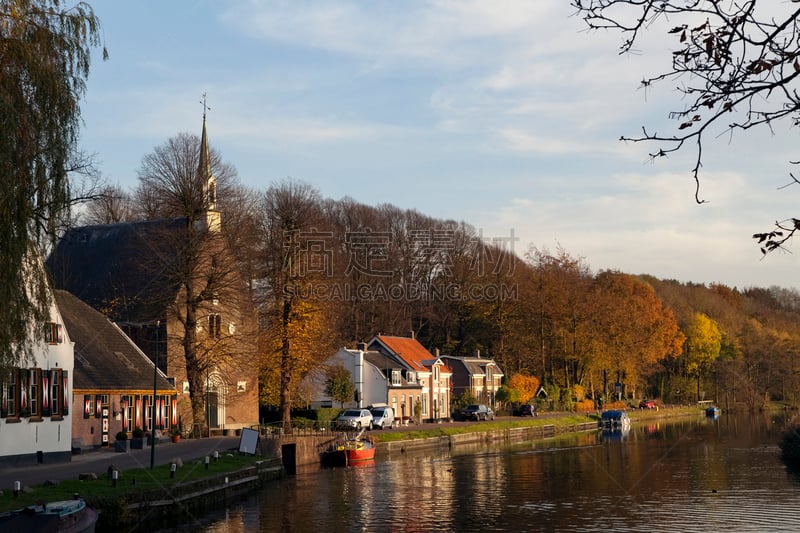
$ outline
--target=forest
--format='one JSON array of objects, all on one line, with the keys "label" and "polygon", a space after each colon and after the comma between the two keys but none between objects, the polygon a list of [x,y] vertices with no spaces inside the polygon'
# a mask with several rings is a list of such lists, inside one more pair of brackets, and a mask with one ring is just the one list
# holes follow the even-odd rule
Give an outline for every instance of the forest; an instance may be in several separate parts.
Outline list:
[{"label": "forest", "polygon": [[[257,309],[261,400],[263,405],[302,406],[309,400],[303,378],[326,372],[326,359],[342,346],[353,347],[377,334],[414,336],[433,353],[490,356],[499,363],[508,382],[516,376],[537,378],[554,408],[566,409],[594,407],[600,401],[655,399],[670,403],[708,400],[757,408],[769,401],[797,405],[800,382],[795,360],[800,352],[800,294],[794,289],[694,284],[608,270],[594,272],[586,260],[563,249],[549,250],[519,242],[511,228],[507,235],[488,235],[464,221],[444,220],[389,204],[366,205],[350,198],[326,199],[312,185],[288,178],[259,191],[240,185],[234,166],[222,162],[220,154],[211,150],[211,166],[218,183],[217,200],[225,236]],[[97,224],[168,217],[190,212],[192,202],[202,202],[202,185],[196,181],[198,137],[182,133],[143,158],[138,187],[131,192],[110,186],[83,209],[72,224]]]}]

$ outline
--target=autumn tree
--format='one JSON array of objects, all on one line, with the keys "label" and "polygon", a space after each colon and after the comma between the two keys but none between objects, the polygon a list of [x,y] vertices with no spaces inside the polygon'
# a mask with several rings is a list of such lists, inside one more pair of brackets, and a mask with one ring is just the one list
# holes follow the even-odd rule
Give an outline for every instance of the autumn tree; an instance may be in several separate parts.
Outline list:
[{"label": "autumn tree", "polygon": [[[332,327],[331,301],[324,297],[318,298],[313,291],[322,286],[314,281],[327,281],[326,251],[325,244],[328,233],[321,233],[318,225],[322,223],[319,192],[308,184],[292,180],[287,180],[272,185],[261,197],[259,207],[260,214],[259,239],[262,247],[259,254],[258,275],[260,288],[257,297],[263,335],[265,380],[264,387],[277,387],[279,407],[284,430],[291,431],[291,410],[296,393],[303,379],[331,354],[337,340]],[[314,263],[317,258],[323,263]]]},{"label": "autumn tree", "polygon": [[629,393],[634,394],[645,382],[647,377],[655,373],[661,360],[678,356],[681,352],[684,336],[677,324],[672,313],[663,303],[650,285],[633,276],[613,271],[605,271],[597,274],[594,285],[593,299],[597,302],[595,324],[594,360],[590,363],[598,370],[610,371],[617,382],[625,383]]},{"label": "autumn tree", "polygon": [[519,397],[519,401],[523,402],[530,402],[535,398],[540,386],[540,380],[534,376],[519,373],[514,375],[508,380],[508,388],[518,391]]},{"label": "autumn tree", "polygon": [[686,331],[687,341],[686,353],[687,365],[687,371],[690,376],[696,377],[697,389],[697,401],[701,400],[701,379],[706,376],[715,360],[719,357],[722,346],[722,334],[716,322],[703,313],[696,313]]},{"label": "autumn tree", "polygon": [[50,299],[46,273],[38,268],[28,268],[31,257],[41,257],[45,247],[54,243],[59,222],[67,214],[71,201],[70,170],[82,162],[76,148],[80,124],[80,101],[85,91],[85,81],[89,74],[91,49],[100,44],[100,23],[89,4],[81,2],[66,10],[58,0],[6,0],[0,3],[0,97],[3,101],[0,116],[0,169],[4,182],[0,196],[0,268],[2,308],[0,312],[0,367],[14,366],[28,355],[32,338],[41,328],[30,328],[31,324],[41,325],[49,319]]},{"label": "autumn tree", "polygon": [[329,367],[326,373],[325,393],[331,397],[334,401],[339,402],[341,407],[344,407],[344,403],[352,401],[354,397],[355,389],[352,376],[349,371],[345,368],[343,364],[339,364]]}]

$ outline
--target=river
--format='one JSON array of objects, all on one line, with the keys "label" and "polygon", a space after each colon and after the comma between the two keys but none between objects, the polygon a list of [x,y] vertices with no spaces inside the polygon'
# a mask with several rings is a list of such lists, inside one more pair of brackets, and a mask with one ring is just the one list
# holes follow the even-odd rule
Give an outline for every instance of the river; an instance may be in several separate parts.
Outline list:
[{"label": "river", "polygon": [[703,417],[652,422],[635,422],[627,434],[591,432],[503,447],[481,445],[376,458],[375,462],[361,467],[307,469],[279,482],[271,483],[256,494],[220,512],[173,531],[249,532],[383,532],[454,531],[655,532],[800,531],[800,483],[781,463],[777,444],[784,423],[781,415],[722,415],[717,421]]}]

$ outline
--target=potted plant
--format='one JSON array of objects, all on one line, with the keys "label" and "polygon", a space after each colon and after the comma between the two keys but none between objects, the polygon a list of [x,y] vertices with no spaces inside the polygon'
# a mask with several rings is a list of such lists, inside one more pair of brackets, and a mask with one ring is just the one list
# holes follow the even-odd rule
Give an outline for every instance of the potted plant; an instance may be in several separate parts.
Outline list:
[{"label": "potted plant", "polygon": [[144,432],[137,426],[132,432],[131,447],[133,449],[143,449],[144,446],[145,436]]},{"label": "potted plant", "polygon": [[173,443],[176,443],[180,441],[181,437],[181,433],[177,426],[173,426],[171,430],[171,438]]},{"label": "potted plant", "polygon": [[128,435],[126,431],[121,431],[116,434],[114,443],[115,451],[120,452],[128,452],[130,448],[130,443],[128,440]]}]

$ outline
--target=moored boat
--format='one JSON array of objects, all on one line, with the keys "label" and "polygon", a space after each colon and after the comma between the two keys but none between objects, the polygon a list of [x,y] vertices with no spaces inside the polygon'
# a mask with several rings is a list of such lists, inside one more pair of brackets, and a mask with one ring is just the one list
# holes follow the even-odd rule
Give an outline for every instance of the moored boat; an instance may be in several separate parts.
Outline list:
[{"label": "moored boat", "polygon": [[0,514],[0,529],[4,531],[23,531],[27,533],[94,533],[99,513],[82,499],[77,499],[38,504],[9,512]]},{"label": "moored boat", "polygon": [[375,447],[372,439],[363,436],[363,430],[354,437],[346,439],[339,443],[332,445],[320,455],[322,463],[331,466],[345,466],[373,460],[375,455]]},{"label": "moored boat", "polygon": [[629,430],[631,422],[627,412],[618,410],[610,410],[602,413],[601,418],[601,427],[605,430]]}]

